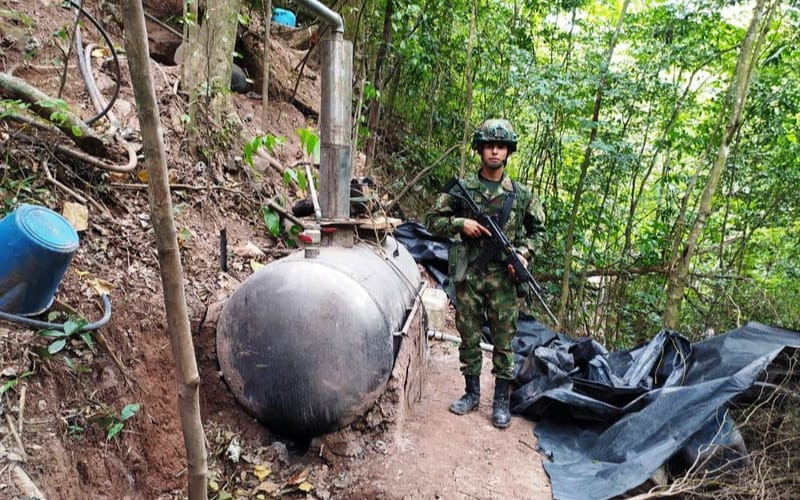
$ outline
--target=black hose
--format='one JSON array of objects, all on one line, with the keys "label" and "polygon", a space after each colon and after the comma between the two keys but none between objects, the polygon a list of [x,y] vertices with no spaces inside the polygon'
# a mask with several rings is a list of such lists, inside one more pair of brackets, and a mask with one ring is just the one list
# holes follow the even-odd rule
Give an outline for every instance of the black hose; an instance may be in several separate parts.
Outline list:
[{"label": "black hose", "polygon": [[[54,323],[36,320],[31,319],[27,317],[11,314],[0,311],[0,319],[11,322],[39,329],[52,329],[64,331],[64,324]],[[104,314],[101,319],[95,322],[84,325],[77,331],[89,331],[98,329],[108,323],[111,317],[111,303],[108,294],[102,294],[101,297],[103,301],[104,309]]]},{"label": "black hose", "polygon": [[119,94],[121,78],[121,72],[119,60],[112,41],[107,33],[93,16],[83,9],[82,5],[72,0],[68,2],[75,8],[79,10],[80,14],[86,17],[98,30],[108,46],[112,55],[114,62],[115,78],[116,76],[114,93],[104,109],[85,122],[86,125],[90,125],[105,116],[110,110],[114,104]]}]

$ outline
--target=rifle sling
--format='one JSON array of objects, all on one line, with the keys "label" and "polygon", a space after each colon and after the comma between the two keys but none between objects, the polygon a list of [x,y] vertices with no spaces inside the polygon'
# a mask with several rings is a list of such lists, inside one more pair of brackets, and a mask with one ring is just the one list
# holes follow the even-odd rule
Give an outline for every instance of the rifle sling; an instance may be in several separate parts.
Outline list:
[{"label": "rifle sling", "polygon": [[[512,182],[512,192],[507,195],[502,209],[497,220],[497,226],[502,232],[510,216],[511,209],[513,205],[516,195],[516,183]],[[484,269],[488,263],[496,257],[497,253],[501,251],[500,247],[492,242],[483,250],[475,260],[473,264],[480,269]]]}]

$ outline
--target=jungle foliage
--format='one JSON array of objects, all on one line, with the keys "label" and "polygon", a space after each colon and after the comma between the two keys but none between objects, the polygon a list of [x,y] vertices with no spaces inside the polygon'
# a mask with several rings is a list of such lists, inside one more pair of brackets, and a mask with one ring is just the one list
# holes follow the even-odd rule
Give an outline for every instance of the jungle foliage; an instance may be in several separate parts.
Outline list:
[{"label": "jungle foliage", "polygon": [[[521,137],[519,152],[511,158],[510,172],[536,192],[546,205],[548,235],[546,247],[533,264],[534,274],[543,279],[552,308],[562,307],[567,332],[598,335],[611,345],[629,345],[651,336],[663,324],[667,287],[693,224],[702,229],[690,255],[690,268],[677,320],[668,325],[696,336],[707,330],[724,331],[750,320],[800,329],[800,195],[800,143],[796,132],[800,129],[800,9],[797,1],[736,2],[714,0],[668,1],[502,0],[364,0],[341,7],[355,51],[358,144],[377,142],[375,153],[367,149],[368,163],[390,181],[384,188],[395,193],[454,144],[464,148],[463,134],[489,116],[509,117]],[[407,216],[420,218],[446,180],[459,171],[459,154],[446,156],[399,201]],[[750,80],[739,119],[733,115],[732,98],[739,63]],[[724,161],[707,216],[698,209],[716,157]],[[744,41],[755,12],[753,51],[743,55]],[[569,271],[565,296],[559,293],[565,270]],[[473,8],[476,16],[470,41]]]}]

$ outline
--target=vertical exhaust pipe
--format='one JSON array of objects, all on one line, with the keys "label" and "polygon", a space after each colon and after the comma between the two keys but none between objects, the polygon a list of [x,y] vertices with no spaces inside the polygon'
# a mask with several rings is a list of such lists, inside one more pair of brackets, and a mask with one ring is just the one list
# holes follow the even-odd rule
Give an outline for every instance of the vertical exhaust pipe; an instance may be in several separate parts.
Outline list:
[{"label": "vertical exhaust pipe", "polygon": [[353,47],[351,42],[344,39],[344,24],[341,16],[317,0],[296,0],[299,4],[317,15],[330,25],[332,33],[320,41],[321,59],[321,82],[322,92],[319,122],[321,143],[320,152],[320,206],[322,213],[322,245],[327,246],[334,245],[348,247],[353,246],[354,237],[352,225],[348,224],[350,209],[350,180],[352,176],[351,156],[352,102],[352,67]]}]

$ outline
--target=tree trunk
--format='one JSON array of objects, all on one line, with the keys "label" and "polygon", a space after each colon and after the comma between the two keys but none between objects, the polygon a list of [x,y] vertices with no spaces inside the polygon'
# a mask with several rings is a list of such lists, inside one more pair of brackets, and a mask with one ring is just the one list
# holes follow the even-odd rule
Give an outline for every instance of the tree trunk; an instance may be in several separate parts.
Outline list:
[{"label": "tree trunk", "polygon": [[758,0],[753,10],[753,17],[742,44],[737,62],[736,68],[727,99],[730,111],[720,142],[715,160],[712,166],[697,209],[697,215],[679,254],[671,267],[667,279],[667,294],[664,314],[662,321],[663,327],[674,329],[678,326],[679,316],[684,290],[688,283],[688,276],[691,259],[696,249],[696,245],[712,207],[712,201],[724,166],[728,157],[729,146],[739,127],[742,113],[753,71],[757,62],[758,53],[769,26],[769,20],[775,8],[773,3],[765,12],[765,0]]},{"label": "tree trunk", "polygon": [[368,125],[369,135],[366,146],[366,153],[365,172],[368,173],[374,161],[377,139],[377,130],[380,117],[380,103],[382,87],[381,71],[387,56],[389,46],[392,40],[392,18],[393,14],[394,0],[386,0],[386,6],[384,14],[383,35],[382,40],[377,52],[373,83],[375,93],[370,102],[367,127]]},{"label": "tree trunk", "polygon": [[151,217],[155,233],[167,320],[169,338],[176,371],[178,386],[178,407],[188,460],[188,493],[190,499],[207,499],[207,461],[204,432],[200,415],[199,394],[200,381],[193,346],[187,310],[182,269],[171,202],[165,152],[157,102],[150,71],[148,42],[141,0],[126,0],[122,2],[125,32],[125,46],[135,97],[148,173],[148,189]]},{"label": "tree trunk", "polygon": [[188,39],[184,44],[182,70],[182,86],[190,95],[190,115],[194,126],[198,125],[198,113],[202,111],[211,128],[218,126],[220,130],[225,119],[236,116],[230,95],[232,56],[235,46],[238,18],[241,0],[207,0],[203,21],[199,27],[193,26],[187,29]]},{"label": "tree trunk", "polygon": [[577,214],[584,189],[584,185],[591,159],[593,143],[597,135],[598,122],[604,88],[608,69],[630,0],[625,0],[621,10],[617,25],[608,50],[595,96],[592,118],[592,126],[582,162],[578,183],[575,188],[568,228],[565,241],[565,257],[563,274],[561,286],[561,296],[557,319],[562,327],[566,326],[564,320],[568,303],[570,274],[572,262],[572,253],[574,242],[574,236]]},{"label": "tree trunk", "polygon": [[271,15],[272,9],[272,0],[263,0],[264,10],[263,14],[264,18],[265,35],[264,35],[262,63],[263,68],[262,73],[262,130],[266,132],[269,116],[268,108],[269,100],[268,94],[269,90],[270,54]]},{"label": "tree trunk", "polygon": [[465,75],[465,91],[466,97],[464,117],[464,131],[463,131],[459,170],[460,175],[464,176],[467,153],[469,149],[468,141],[472,127],[471,124],[471,119],[473,99],[473,50],[477,28],[477,6],[478,0],[473,0],[469,36],[467,44]]},{"label": "tree trunk", "polygon": [[731,212],[731,199],[735,196],[734,191],[734,187],[737,173],[736,168],[736,155],[741,143],[741,127],[736,134],[736,140],[733,148],[733,152],[728,182],[727,192],[724,196],[725,200],[725,205],[720,233],[720,238],[718,250],[718,261],[717,265],[721,273],[726,270],[725,253],[727,226]]}]

